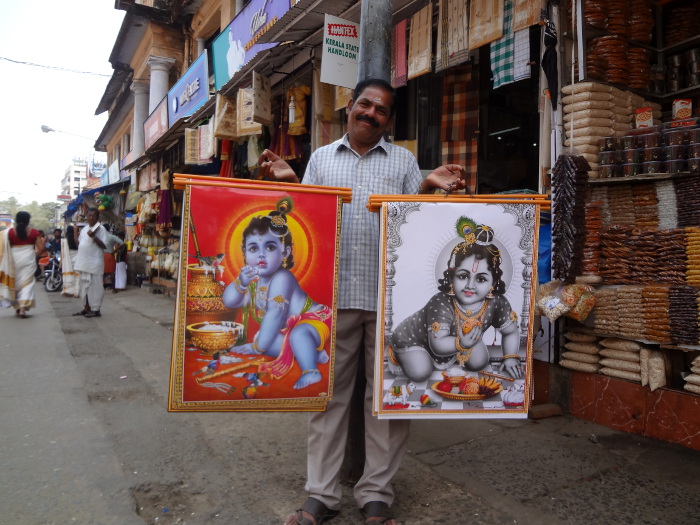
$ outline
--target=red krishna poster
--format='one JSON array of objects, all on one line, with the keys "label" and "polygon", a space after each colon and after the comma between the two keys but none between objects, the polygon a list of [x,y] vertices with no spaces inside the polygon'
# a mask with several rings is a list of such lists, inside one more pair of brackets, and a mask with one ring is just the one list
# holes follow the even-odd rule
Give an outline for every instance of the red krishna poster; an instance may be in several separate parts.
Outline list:
[{"label": "red krishna poster", "polygon": [[248,181],[203,184],[197,180],[187,183],[183,216],[183,236],[172,356],[169,407],[170,411],[323,410],[332,393],[333,361],[339,224],[342,194],[329,189],[282,183],[273,184]]}]

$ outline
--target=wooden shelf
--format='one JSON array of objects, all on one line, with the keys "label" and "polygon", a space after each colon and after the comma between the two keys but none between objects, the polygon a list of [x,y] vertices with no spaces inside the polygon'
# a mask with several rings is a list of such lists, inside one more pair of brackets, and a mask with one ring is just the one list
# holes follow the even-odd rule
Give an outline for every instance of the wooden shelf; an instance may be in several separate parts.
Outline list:
[{"label": "wooden shelf", "polygon": [[680,179],[700,176],[699,173],[682,172],[675,174],[664,173],[625,177],[616,177],[593,179],[589,179],[589,184],[598,185],[631,184],[629,183],[641,183],[653,181]]}]

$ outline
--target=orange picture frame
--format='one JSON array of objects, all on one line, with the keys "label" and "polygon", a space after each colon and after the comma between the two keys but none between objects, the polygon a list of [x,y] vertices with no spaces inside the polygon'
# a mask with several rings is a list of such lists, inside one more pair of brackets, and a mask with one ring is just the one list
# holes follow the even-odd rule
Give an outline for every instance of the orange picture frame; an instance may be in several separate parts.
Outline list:
[{"label": "orange picture frame", "polygon": [[[341,204],[350,195],[342,189],[175,174],[175,187],[184,188],[183,222],[176,310],[173,336],[168,411],[322,411],[332,395],[339,239]],[[292,343],[291,333],[301,326],[313,335],[315,347]],[[300,359],[315,359],[314,373],[301,369]],[[280,256],[274,260],[275,249]]]}]

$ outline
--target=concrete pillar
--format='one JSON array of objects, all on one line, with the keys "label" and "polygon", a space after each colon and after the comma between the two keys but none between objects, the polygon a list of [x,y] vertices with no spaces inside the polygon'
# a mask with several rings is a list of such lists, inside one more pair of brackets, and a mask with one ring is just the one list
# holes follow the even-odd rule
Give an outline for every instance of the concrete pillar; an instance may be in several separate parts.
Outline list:
[{"label": "concrete pillar", "polygon": [[362,2],[361,7],[360,30],[360,46],[358,70],[358,81],[370,78],[380,78],[390,82],[391,68],[392,0],[376,0],[369,2]]},{"label": "concrete pillar", "polygon": [[155,109],[158,104],[167,94],[169,90],[169,72],[175,62],[176,59],[156,56],[150,56],[147,61],[150,71],[150,92],[148,110],[149,115]]},{"label": "concrete pillar", "polygon": [[148,107],[149,89],[148,84],[135,82],[131,84],[130,88],[134,95],[134,113],[132,133],[132,159],[136,159],[142,155],[145,150],[145,137],[143,124],[150,114]]},{"label": "concrete pillar", "polygon": [[201,56],[205,49],[205,44],[206,40],[203,38],[197,38],[197,57]]}]

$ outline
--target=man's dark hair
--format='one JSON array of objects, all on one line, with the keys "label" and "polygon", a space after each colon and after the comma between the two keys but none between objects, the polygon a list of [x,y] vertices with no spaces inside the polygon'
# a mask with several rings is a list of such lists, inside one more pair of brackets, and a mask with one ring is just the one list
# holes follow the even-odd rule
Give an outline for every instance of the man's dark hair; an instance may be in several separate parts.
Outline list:
[{"label": "man's dark hair", "polygon": [[62,234],[62,230],[60,228],[56,228],[58,229],[55,229],[53,233],[55,234],[57,233]]},{"label": "man's dark hair", "polygon": [[371,78],[360,81],[356,86],[353,95],[353,102],[356,101],[367,87],[378,87],[388,92],[391,96],[390,109],[390,113],[389,117],[393,117],[395,110],[395,99],[396,95],[395,90],[390,83],[383,79],[377,78]]}]

